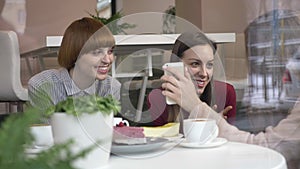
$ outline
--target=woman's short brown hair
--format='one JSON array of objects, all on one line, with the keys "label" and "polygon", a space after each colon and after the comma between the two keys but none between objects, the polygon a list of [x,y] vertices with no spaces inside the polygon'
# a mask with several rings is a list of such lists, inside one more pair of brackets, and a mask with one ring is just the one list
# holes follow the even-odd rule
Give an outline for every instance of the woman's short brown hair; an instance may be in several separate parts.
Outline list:
[{"label": "woman's short brown hair", "polygon": [[58,61],[59,65],[69,70],[74,67],[76,62],[80,55],[85,54],[91,51],[98,49],[102,47],[112,47],[116,44],[113,36],[109,29],[105,25],[99,21],[92,18],[85,17],[75,21],[71,23],[65,31],[62,41],[58,56]]}]

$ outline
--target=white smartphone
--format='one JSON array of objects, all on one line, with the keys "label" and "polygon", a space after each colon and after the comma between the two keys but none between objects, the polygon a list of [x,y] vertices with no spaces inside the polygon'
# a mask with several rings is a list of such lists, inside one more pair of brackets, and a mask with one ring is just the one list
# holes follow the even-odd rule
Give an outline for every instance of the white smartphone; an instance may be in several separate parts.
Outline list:
[{"label": "white smartphone", "polygon": [[[175,69],[183,75],[184,75],[184,66],[183,62],[173,62],[169,63],[166,63],[162,66],[165,67],[171,67]],[[166,98],[166,102],[169,106],[170,105],[176,104],[177,103],[173,100],[167,97]],[[164,71],[164,74],[168,75],[172,75],[173,74],[167,71]]]}]

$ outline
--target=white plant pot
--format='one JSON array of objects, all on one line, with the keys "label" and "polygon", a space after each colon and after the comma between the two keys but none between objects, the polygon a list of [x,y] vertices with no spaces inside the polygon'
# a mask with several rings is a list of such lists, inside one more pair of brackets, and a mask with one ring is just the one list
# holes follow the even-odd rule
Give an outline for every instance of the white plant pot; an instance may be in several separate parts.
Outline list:
[{"label": "white plant pot", "polygon": [[[102,115],[102,113],[90,114],[84,114],[80,116],[76,117],[75,116],[57,112],[52,115],[51,119],[51,123],[53,132],[54,142],[55,144],[64,143],[69,140],[72,139],[74,142],[71,147],[71,152],[76,153],[92,145],[97,144],[96,148],[90,152],[83,158],[81,158],[74,162],[74,167],[85,169],[97,169],[107,165],[109,160],[112,140],[113,128],[113,112],[109,115]],[[97,142],[100,141],[100,144]]]}]

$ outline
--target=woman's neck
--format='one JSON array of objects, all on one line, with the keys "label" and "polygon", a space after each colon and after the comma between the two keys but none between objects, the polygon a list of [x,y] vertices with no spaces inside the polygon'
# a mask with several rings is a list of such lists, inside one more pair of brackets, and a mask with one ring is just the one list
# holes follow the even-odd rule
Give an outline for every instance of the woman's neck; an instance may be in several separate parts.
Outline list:
[{"label": "woman's neck", "polygon": [[95,79],[90,77],[90,76],[83,75],[80,71],[75,71],[77,70],[73,68],[68,71],[70,75],[71,78],[79,89],[83,90],[89,88],[95,81]]}]

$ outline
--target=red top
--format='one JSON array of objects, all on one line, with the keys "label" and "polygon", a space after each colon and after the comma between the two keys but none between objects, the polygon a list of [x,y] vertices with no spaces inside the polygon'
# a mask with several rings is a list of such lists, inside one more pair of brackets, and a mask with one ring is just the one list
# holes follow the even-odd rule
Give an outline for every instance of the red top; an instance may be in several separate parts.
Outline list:
[{"label": "red top", "polygon": [[[236,114],[236,94],[233,86],[230,84],[224,82],[218,81],[214,81],[214,91],[215,103],[217,106],[217,112],[219,112],[223,110],[228,106],[232,106],[232,108],[227,114],[227,121],[232,124],[234,123]],[[153,125],[158,126],[164,125],[164,124],[168,123],[168,111],[165,96],[162,95],[162,89],[154,89],[149,93],[148,97],[148,101],[149,111],[153,119]]]}]

